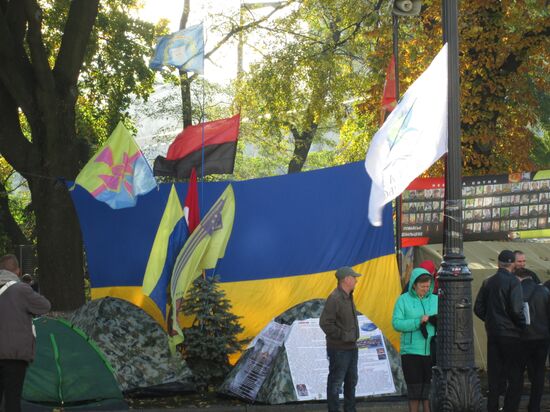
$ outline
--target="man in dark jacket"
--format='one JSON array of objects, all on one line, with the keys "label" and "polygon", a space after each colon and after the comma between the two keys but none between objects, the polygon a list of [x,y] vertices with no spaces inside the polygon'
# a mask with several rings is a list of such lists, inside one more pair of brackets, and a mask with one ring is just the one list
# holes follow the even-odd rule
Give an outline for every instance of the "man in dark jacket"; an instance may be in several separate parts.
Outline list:
[{"label": "man in dark jacket", "polygon": [[522,376],[526,366],[529,365],[528,370],[528,374],[531,385],[531,389],[528,407],[528,412],[540,412],[540,405],[543,393],[545,376],[545,363],[550,341],[550,294],[545,287],[536,283],[527,269],[517,269],[515,274],[521,282],[524,300],[527,304],[529,309],[529,321],[521,336],[523,361],[522,368]]},{"label": "man in dark jacket", "polygon": [[520,281],[511,273],[514,268],[515,257],[513,252],[509,250],[503,250],[498,257],[498,272],[484,281],[476,299],[474,311],[479,318],[484,321],[487,334],[488,380],[488,394],[487,411],[492,412],[498,412],[499,390],[502,375],[506,375],[507,387],[504,402],[504,412],[514,412],[518,410],[521,395],[522,379],[521,342],[520,338],[522,331],[525,327],[525,317],[523,311],[523,296]]},{"label": "man in dark jacket", "polygon": [[523,251],[519,250],[514,250],[515,257],[514,272],[520,269],[522,269],[526,270],[529,275],[534,281],[536,284],[540,284],[541,280],[540,279],[536,273],[526,268],[526,257]]},{"label": "man in dark jacket", "polygon": [[35,339],[33,334],[32,321],[32,316],[44,314],[50,310],[50,304],[47,299],[33,291],[30,285],[20,282],[21,271],[17,259],[14,255],[7,255],[0,258],[0,405],[5,398],[5,410],[11,412],[19,412],[21,408],[21,395],[27,366],[34,358]]},{"label": "man in dark jacket", "polygon": [[357,341],[359,337],[359,329],[356,310],[353,299],[353,291],[357,282],[357,277],[362,276],[349,267],[342,267],[336,271],[337,287],[328,297],[320,318],[320,326],[326,335],[327,353],[329,364],[329,372],[327,380],[327,400],[329,412],[339,412],[339,391],[344,383],[344,412],[355,412],[355,389],[358,378],[357,368],[358,360],[358,352]]}]

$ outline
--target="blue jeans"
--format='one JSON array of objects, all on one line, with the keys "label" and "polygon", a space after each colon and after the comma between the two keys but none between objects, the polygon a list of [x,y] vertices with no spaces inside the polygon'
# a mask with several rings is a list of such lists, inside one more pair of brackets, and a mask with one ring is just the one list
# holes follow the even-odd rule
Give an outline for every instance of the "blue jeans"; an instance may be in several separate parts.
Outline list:
[{"label": "blue jeans", "polygon": [[358,361],[358,349],[346,350],[341,350],[327,349],[327,354],[329,362],[329,372],[327,382],[327,400],[329,412],[338,412],[339,408],[339,394],[344,383],[344,412],[355,412],[355,389],[358,379],[357,367]]}]

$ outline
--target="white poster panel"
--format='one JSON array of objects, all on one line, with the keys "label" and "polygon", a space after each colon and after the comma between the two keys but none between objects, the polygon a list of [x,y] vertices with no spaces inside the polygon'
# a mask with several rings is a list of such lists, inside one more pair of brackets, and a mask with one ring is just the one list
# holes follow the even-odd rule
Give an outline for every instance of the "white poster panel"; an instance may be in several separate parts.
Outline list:
[{"label": "white poster panel", "polygon": [[[285,344],[286,351],[295,391],[298,401],[326,399],[326,390],[328,371],[328,363],[325,336],[319,325],[319,318],[294,321]],[[395,393],[395,388],[392,373],[382,332],[366,316],[358,316],[360,335],[358,342],[359,351],[358,362],[358,383],[356,389],[356,396],[360,397]]]}]

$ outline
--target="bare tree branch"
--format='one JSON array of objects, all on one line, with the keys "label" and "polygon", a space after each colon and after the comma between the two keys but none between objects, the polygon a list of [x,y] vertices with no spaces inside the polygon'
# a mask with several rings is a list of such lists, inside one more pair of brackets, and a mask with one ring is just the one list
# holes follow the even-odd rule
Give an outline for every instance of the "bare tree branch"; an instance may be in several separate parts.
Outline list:
[{"label": "bare tree branch", "polygon": [[54,74],[56,81],[57,90],[67,93],[71,103],[76,102],[77,95],[76,86],[79,74],[84,58],[88,41],[98,12],[99,0],[73,0],[70,7],[64,33],[54,69]]},{"label": "bare tree branch", "polygon": [[[278,11],[288,6],[292,3],[290,0],[288,3],[281,4],[276,7],[269,13],[265,16],[257,20],[247,24],[240,26],[234,26],[213,48],[208,52],[204,56],[205,59],[208,58],[220,48],[228,41],[234,36],[239,33],[249,30],[258,26],[263,22],[267,20],[274,14]],[[198,76],[195,72],[189,79],[192,81]]]},{"label": "bare tree branch", "polygon": [[15,169],[19,171],[24,177],[28,178],[25,172],[33,169],[39,165],[40,155],[37,150],[25,137],[20,127],[19,119],[19,115],[16,103],[1,82],[0,85],[0,151],[4,157],[11,165]]},{"label": "bare tree branch", "polygon": [[40,90],[45,90],[48,94],[52,94],[55,92],[54,81],[48,61],[48,56],[45,48],[43,42],[41,30],[42,11],[35,0],[24,0],[26,15],[27,15],[28,29],[28,34],[27,38],[35,75],[40,85]]},{"label": "bare tree branch", "polygon": [[[0,9],[0,62],[0,82],[4,84],[8,93],[25,114],[31,123],[38,115],[35,105],[33,93],[35,86],[31,65],[23,46],[22,39],[25,37],[20,34],[21,26],[25,27],[26,21],[22,2],[10,2],[10,6],[8,9],[8,15],[4,15]],[[11,27],[16,27],[16,38],[13,37]]]}]

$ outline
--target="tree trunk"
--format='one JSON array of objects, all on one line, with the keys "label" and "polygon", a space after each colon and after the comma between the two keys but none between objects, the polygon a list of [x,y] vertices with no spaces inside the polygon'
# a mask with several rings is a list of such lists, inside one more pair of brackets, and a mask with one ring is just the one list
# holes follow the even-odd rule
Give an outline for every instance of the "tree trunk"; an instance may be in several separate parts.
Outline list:
[{"label": "tree trunk", "polygon": [[33,130],[33,138],[38,141],[48,143],[41,146],[40,152],[43,157],[38,170],[27,177],[31,191],[32,201],[36,216],[38,267],[41,292],[51,301],[53,309],[63,311],[76,309],[85,302],[84,287],[84,270],[82,241],[79,222],[64,179],[75,180],[80,168],[81,144],[76,135],[75,125],[75,111],[70,96],[50,96],[43,96],[45,106],[52,108],[52,116],[46,117],[43,125]]},{"label": "tree trunk", "polygon": [[[179,70],[180,78],[180,84],[182,100],[182,112],[183,128],[185,128],[192,125],[192,113],[191,90],[191,84],[193,79],[189,77],[186,71]],[[182,30],[187,27],[188,18],[190,13],[190,0],[184,0],[184,7],[180,18],[180,22],[179,29]]]},{"label": "tree trunk", "polygon": [[296,129],[292,129],[291,131],[294,137],[295,142],[293,156],[290,161],[288,169],[288,174],[292,173],[296,173],[301,171],[305,163],[314,138],[317,130],[318,124],[312,123],[309,130],[299,133]]},{"label": "tree trunk", "polygon": [[[42,38],[42,10],[37,0],[28,0],[23,2],[9,2],[0,12],[0,57],[3,63],[0,67],[0,150],[8,162],[28,180],[36,216],[38,261],[41,290],[50,301],[54,310],[72,310],[84,303],[82,241],[77,217],[67,190],[60,178],[75,179],[80,168],[80,162],[86,142],[76,137],[75,107],[78,96],[77,84],[92,30],[98,12],[99,0],[73,0],[70,4],[59,48],[54,63],[50,60]],[[28,140],[24,134],[21,122],[22,112],[25,116],[32,140]]]},{"label": "tree trunk", "polygon": [[186,72],[180,70],[180,84],[182,99],[182,111],[183,127],[184,129],[192,124],[192,113],[191,90],[191,85],[192,79],[188,77]]},{"label": "tree trunk", "polygon": [[41,291],[52,303],[52,309],[62,311],[73,310],[84,304],[83,259],[82,242],[79,223],[68,190],[63,182],[47,179],[38,179],[32,180],[32,199],[37,219],[37,231],[38,245],[37,245],[40,287]]}]

